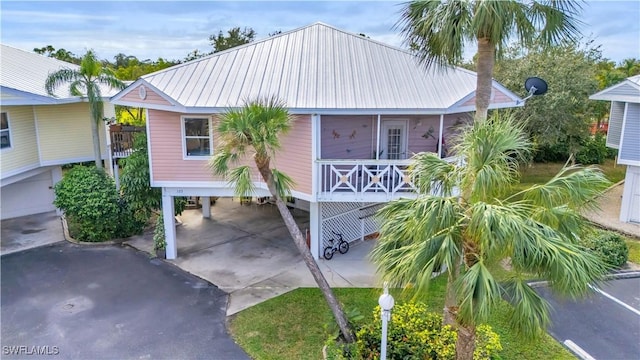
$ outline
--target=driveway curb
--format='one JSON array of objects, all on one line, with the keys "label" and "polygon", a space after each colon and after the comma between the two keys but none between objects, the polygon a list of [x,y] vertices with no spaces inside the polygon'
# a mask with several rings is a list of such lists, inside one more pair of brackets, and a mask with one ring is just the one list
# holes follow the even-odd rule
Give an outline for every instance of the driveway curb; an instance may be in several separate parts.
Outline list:
[{"label": "driveway curb", "polygon": [[[636,270],[621,270],[616,272],[605,275],[605,279],[608,280],[623,279],[636,278],[640,277],[640,271]],[[531,288],[535,288],[544,287],[548,286],[549,281],[533,281],[528,283],[527,283]]]}]

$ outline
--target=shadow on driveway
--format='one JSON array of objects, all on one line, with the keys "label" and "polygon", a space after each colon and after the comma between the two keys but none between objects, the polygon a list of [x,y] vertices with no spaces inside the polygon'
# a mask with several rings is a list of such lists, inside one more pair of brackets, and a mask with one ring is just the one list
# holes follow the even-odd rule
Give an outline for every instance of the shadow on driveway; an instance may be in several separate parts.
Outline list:
[{"label": "shadow on driveway", "polygon": [[225,323],[226,318],[227,294],[216,287],[165,262],[148,258],[145,254],[128,249],[110,246],[82,247],[67,243],[66,242],[1,256],[1,307],[2,327],[1,331],[2,359],[22,358],[30,352],[39,351],[59,354],[60,358],[71,359],[249,359],[243,350],[236,345],[227,333]]}]

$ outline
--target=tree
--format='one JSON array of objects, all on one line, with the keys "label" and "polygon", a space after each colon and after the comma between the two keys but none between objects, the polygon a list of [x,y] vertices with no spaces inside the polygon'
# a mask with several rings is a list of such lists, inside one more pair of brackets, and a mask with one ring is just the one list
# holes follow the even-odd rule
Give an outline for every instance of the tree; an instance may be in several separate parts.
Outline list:
[{"label": "tree", "polygon": [[524,2],[513,0],[496,1],[488,0],[465,1],[459,0],[428,0],[410,2],[403,8],[401,18],[397,25],[401,30],[407,44],[414,47],[416,54],[424,64],[455,65],[463,61],[464,46],[466,42],[473,41],[477,43],[477,60],[476,119],[482,120],[486,118],[492,89],[492,78],[496,54],[500,54],[510,40],[516,39],[526,47],[536,41],[545,44],[553,44],[565,39],[574,40],[579,36],[578,27],[579,23],[574,17],[580,8],[579,4],[569,1],[532,1]]},{"label": "tree", "polygon": [[559,155],[560,159],[546,158],[540,152],[535,157],[550,161],[559,160],[566,161],[571,155],[577,153],[590,136],[589,125],[608,114],[607,104],[589,100],[589,96],[598,91],[597,66],[602,57],[600,48],[590,43],[567,42],[553,46],[534,45],[528,49],[515,45],[507,48],[502,59],[496,63],[495,78],[514,92],[521,92],[526,79],[531,76],[539,76],[545,78],[550,90],[545,96],[529,98],[525,107],[513,109],[516,118],[525,122],[525,130],[534,142],[538,150],[547,150],[556,149],[554,157]]},{"label": "tree", "polygon": [[[388,204],[378,213],[381,220],[380,237],[370,256],[385,279],[395,286],[413,285],[418,292],[427,290],[433,273],[444,270],[448,279],[444,311],[445,322],[458,329],[457,359],[472,359],[476,326],[487,321],[503,297],[507,297],[513,308],[511,325],[524,336],[532,338],[542,333],[549,320],[549,304],[526,284],[529,277],[548,279],[551,288],[575,298],[587,292],[589,284],[606,274],[606,264],[577,243],[585,229],[579,210],[595,206],[591,199],[605,191],[609,183],[597,168],[566,167],[546,184],[533,186],[512,195],[514,186],[518,181],[518,164],[525,160],[531,148],[521,124],[510,118],[495,115],[485,121],[473,123],[463,130],[455,148],[456,153],[466,160],[464,165],[447,162],[430,153],[421,153],[413,156],[409,174],[418,188],[418,197],[414,199],[399,199]],[[494,268],[502,259],[511,259],[511,277],[505,282],[497,282]],[[456,186],[460,189],[461,196],[456,195]]]},{"label": "tree", "polygon": [[215,154],[210,161],[211,168],[215,174],[226,176],[234,186],[236,196],[246,196],[254,193],[255,188],[251,176],[251,168],[247,165],[230,169],[231,164],[237,165],[239,161],[251,155],[260,174],[273,198],[286,226],[305,262],[329,305],[344,338],[348,342],[354,342],[354,337],[342,308],[307,246],[305,237],[300,230],[283,199],[290,195],[290,189],[293,184],[292,179],[282,172],[271,167],[271,160],[281,146],[279,136],[287,133],[291,127],[291,120],[284,104],[274,98],[249,101],[243,107],[237,110],[230,110],[223,115],[218,128],[220,136],[219,144],[215,150]]},{"label": "tree", "polygon": [[216,37],[213,35],[209,36],[209,40],[213,48],[213,53],[219,52],[228,49],[241,45],[249,43],[254,41],[256,33],[252,28],[245,28],[241,30],[240,27],[235,27],[228,30],[226,35],[220,30]]},{"label": "tree", "polygon": [[63,61],[72,63],[76,64],[80,64],[81,59],[71,52],[66,50],[62,48],[57,50],[51,45],[46,46],[41,48],[35,48],[32,50],[36,53],[43,55]]},{"label": "tree", "polygon": [[69,90],[72,96],[86,96],[89,104],[91,115],[91,126],[95,160],[95,164],[97,168],[102,168],[99,133],[98,129],[98,125],[104,117],[102,93],[99,86],[104,85],[114,89],[123,89],[126,85],[117,78],[111,70],[102,66],[101,62],[97,59],[93,51],[89,50],[83,57],[79,69],[63,68],[48,75],[45,84],[45,88],[48,94],[54,96],[54,90],[64,84],[69,83]]}]

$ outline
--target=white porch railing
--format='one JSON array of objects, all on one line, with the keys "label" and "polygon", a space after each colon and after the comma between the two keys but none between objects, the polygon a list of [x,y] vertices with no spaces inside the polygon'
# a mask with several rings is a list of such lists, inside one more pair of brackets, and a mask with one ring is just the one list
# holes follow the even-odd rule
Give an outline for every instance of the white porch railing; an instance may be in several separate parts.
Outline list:
[{"label": "white porch railing", "polygon": [[387,201],[402,195],[415,193],[415,187],[409,178],[406,170],[410,160],[320,160],[316,162],[319,166],[318,179],[318,199],[324,201]]},{"label": "white porch railing", "polygon": [[[407,172],[407,168],[411,160],[317,160],[318,172],[318,201],[351,201],[384,202],[400,197],[414,197],[416,189]],[[457,156],[444,159],[449,162],[458,161]]]}]

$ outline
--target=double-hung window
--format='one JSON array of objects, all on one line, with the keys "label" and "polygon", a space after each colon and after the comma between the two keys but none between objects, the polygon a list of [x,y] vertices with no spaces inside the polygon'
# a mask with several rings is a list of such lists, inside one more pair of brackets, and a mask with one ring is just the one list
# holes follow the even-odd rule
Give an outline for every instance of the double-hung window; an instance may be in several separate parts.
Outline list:
[{"label": "double-hung window", "polygon": [[188,117],[184,116],[182,120],[183,146],[183,154],[185,159],[200,159],[207,158],[212,155],[212,128],[211,119],[207,117]]},{"label": "double-hung window", "polygon": [[8,116],[6,112],[2,112],[0,115],[0,149],[11,148],[11,140],[9,122]]}]

